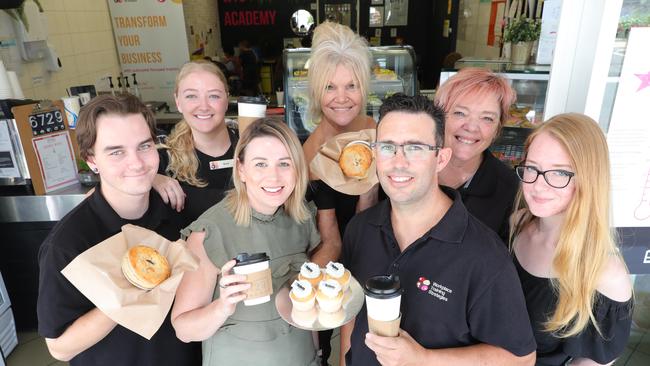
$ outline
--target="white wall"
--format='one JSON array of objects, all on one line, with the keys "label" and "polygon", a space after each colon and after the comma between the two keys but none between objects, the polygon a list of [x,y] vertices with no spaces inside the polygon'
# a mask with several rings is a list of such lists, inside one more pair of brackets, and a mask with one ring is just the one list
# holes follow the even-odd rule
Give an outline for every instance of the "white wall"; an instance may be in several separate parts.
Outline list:
[{"label": "white wall", "polygon": [[[19,72],[19,81],[26,97],[37,99],[56,99],[65,95],[65,89],[71,86],[79,85],[94,84],[102,77],[108,75],[117,75],[120,71],[113,37],[108,8],[106,0],[39,0],[43,7],[49,30],[48,42],[54,46],[63,65],[62,71],[54,72],[47,71],[42,60],[27,62],[23,60]],[[5,13],[0,10],[0,22],[5,24],[13,20]],[[12,34],[0,34],[3,38],[15,36]]]},{"label": "white wall", "polygon": [[[460,0],[459,9],[459,20],[458,24],[456,50],[464,57],[477,57],[482,58],[495,59],[499,57],[500,49],[498,45],[488,47],[487,43],[491,6],[491,2],[480,2],[480,0]],[[466,9],[469,16],[466,16]]]}]

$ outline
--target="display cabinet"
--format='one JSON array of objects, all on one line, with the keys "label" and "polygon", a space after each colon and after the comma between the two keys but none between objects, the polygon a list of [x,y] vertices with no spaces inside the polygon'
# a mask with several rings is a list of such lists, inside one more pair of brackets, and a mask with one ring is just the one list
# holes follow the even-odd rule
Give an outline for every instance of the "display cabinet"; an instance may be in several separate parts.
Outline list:
[{"label": "display cabinet", "polygon": [[518,164],[523,157],[523,153],[525,140],[533,128],[544,121],[544,109],[550,70],[550,66],[531,65],[513,66],[508,62],[485,60],[473,60],[461,59],[456,64],[457,69],[446,69],[441,72],[440,83],[443,83],[463,67],[480,67],[489,68],[505,77],[511,84],[517,95],[516,103],[510,109],[511,116],[505,123],[500,136],[490,148],[497,157],[511,166]]},{"label": "display cabinet", "polygon": [[[371,77],[367,109],[367,114],[377,120],[379,108],[385,98],[399,91],[409,95],[415,95],[417,79],[415,64],[415,54],[411,46],[386,46],[384,47],[371,47],[372,61]],[[308,80],[310,48],[300,48],[298,49],[285,49],[283,55],[284,77],[284,92],[285,117],[288,124],[297,134],[303,142],[316,127],[319,121],[313,119],[309,114],[309,105]]]}]

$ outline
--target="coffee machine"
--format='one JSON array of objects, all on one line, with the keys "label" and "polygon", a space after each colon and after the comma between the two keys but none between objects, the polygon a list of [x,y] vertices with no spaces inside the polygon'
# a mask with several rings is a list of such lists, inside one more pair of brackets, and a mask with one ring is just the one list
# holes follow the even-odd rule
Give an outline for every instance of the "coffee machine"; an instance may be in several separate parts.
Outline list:
[{"label": "coffee machine", "polygon": [[11,110],[12,107],[37,103],[37,101],[26,99],[5,99],[0,101],[0,196],[11,196],[34,195],[34,192],[28,167],[16,122]]}]

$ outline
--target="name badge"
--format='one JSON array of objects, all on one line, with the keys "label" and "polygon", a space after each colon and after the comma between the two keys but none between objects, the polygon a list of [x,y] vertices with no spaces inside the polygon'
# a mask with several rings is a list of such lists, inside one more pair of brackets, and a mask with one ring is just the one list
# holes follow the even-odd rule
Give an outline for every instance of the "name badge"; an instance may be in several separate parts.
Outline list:
[{"label": "name badge", "polygon": [[225,160],[219,160],[211,161],[209,162],[209,166],[210,170],[216,170],[221,169],[232,168],[234,165],[234,159],[227,159]]}]

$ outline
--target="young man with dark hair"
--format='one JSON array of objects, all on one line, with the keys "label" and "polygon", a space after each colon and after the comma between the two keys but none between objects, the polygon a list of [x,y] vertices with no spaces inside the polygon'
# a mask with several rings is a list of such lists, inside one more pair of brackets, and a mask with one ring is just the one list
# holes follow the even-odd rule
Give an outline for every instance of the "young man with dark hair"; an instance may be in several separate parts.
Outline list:
[{"label": "young man with dark hair", "polygon": [[155,146],[155,125],[153,115],[136,97],[130,95],[120,96],[103,95],[94,99],[82,108],[76,131],[81,154],[93,171],[99,174],[101,183],[90,196],[64,217],[52,230],[39,250],[39,294],[37,306],[39,334],[45,337],[48,349],[57,360],[70,361],[70,365],[196,365],[200,363],[200,344],[185,344],[177,339],[168,314],[158,332],[149,340],[119,325],[97,308],[61,274],[61,270],[80,254],[98,243],[119,232],[124,224],[134,224],[156,232],[170,240],[178,240],[182,222],[180,216],[161,200],[160,195],[150,190],[157,171],[159,159]]},{"label": "young man with dark hair", "polygon": [[383,337],[369,333],[365,305],[354,321],[341,328],[341,353],[346,355],[346,365],[532,365],[535,360],[535,344],[520,284],[509,254],[496,234],[468,213],[456,191],[438,185],[437,174],[449,162],[451,150],[442,146],[444,139],[444,112],[424,96],[409,97],[403,94],[396,94],[386,100],[381,108],[374,150],[379,181],[389,199],[356,215],[348,225],[343,241],[343,263],[362,284],[371,276],[383,274],[398,274],[403,292],[401,299],[401,328],[397,337]]}]

